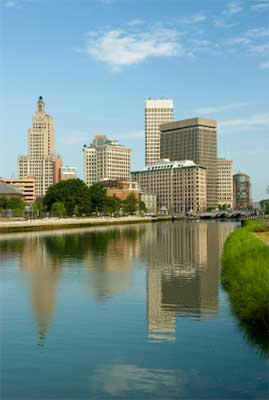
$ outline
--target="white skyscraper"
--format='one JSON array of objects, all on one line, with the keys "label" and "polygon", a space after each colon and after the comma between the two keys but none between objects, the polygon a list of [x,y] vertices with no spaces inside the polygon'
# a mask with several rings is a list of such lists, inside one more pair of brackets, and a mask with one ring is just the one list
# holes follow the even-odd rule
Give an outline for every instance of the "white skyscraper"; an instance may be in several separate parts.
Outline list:
[{"label": "white skyscraper", "polygon": [[164,123],[171,122],[173,121],[174,109],[173,100],[165,99],[147,99],[145,107],[145,162],[147,166],[159,160],[160,158],[160,133],[159,126]]},{"label": "white skyscraper", "polygon": [[54,183],[58,182],[60,178],[61,158],[55,153],[55,134],[53,122],[53,118],[45,113],[45,104],[43,98],[40,96],[37,103],[37,110],[32,119],[32,127],[28,131],[28,156],[20,156],[18,160],[18,176],[21,180],[28,176],[34,177],[35,179],[36,196],[40,198],[44,196],[48,187]]}]

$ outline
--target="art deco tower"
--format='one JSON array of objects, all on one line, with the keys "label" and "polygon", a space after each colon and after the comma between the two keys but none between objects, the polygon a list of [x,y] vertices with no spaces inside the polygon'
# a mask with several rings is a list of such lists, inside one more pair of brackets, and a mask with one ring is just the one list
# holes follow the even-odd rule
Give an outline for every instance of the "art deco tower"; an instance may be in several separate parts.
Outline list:
[{"label": "art deco tower", "polygon": [[55,132],[53,122],[53,118],[45,113],[45,104],[43,98],[40,96],[37,103],[37,109],[32,119],[32,127],[28,131],[28,156],[20,156],[18,160],[18,175],[21,180],[27,176],[32,176],[35,178],[36,192],[37,197],[43,197],[45,194],[47,189],[50,185],[59,181],[60,177],[61,159],[59,155],[56,155],[55,146]]}]

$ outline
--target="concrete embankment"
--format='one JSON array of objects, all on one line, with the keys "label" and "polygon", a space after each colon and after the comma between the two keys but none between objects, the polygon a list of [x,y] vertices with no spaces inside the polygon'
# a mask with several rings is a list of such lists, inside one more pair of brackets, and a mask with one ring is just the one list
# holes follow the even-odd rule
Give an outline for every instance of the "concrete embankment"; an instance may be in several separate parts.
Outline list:
[{"label": "concrete embankment", "polygon": [[109,217],[87,218],[88,217],[80,218],[48,218],[31,220],[11,221],[0,221],[0,234],[6,233],[19,232],[43,231],[48,230],[60,230],[74,228],[82,228],[98,226],[120,225],[125,224],[145,223],[149,223],[161,221],[170,221],[173,219],[169,216],[159,217],[145,217],[130,216],[126,217],[117,217],[119,218]]}]

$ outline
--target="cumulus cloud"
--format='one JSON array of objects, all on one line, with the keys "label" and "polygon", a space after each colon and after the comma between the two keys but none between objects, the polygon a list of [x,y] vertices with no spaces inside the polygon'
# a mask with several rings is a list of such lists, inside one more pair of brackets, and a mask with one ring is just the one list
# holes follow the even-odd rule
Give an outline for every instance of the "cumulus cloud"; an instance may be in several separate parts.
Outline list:
[{"label": "cumulus cloud", "polygon": [[235,110],[242,107],[246,106],[246,103],[233,103],[228,105],[218,106],[206,107],[198,108],[194,110],[193,111],[194,114],[201,114],[199,115],[205,114],[203,115],[218,113],[227,112]]},{"label": "cumulus cloud", "polygon": [[243,128],[256,126],[265,126],[267,127],[269,123],[269,114],[256,114],[258,115],[254,115],[247,118],[239,119],[233,119],[219,122],[219,127],[225,128],[228,127],[243,127]]},{"label": "cumulus cloud", "polygon": [[261,63],[260,62],[259,68],[264,70],[265,69],[269,69],[269,60]]},{"label": "cumulus cloud", "polygon": [[157,57],[168,57],[185,54],[185,50],[178,40],[181,33],[174,29],[155,28],[155,30],[135,33],[124,29],[117,29],[104,32],[92,33],[89,34],[86,48],[86,52],[97,60],[108,64],[114,67],[121,67],[133,64],[141,63],[147,59]]},{"label": "cumulus cloud", "polygon": [[66,145],[75,145],[82,144],[86,143],[89,139],[89,135],[87,132],[83,132],[75,131],[77,132],[72,132],[72,133],[61,138],[61,143],[65,144]]},{"label": "cumulus cloud", "polygon": [[268,9],[269,7],[269,1],[267,0],[262,1],[262,0],[250,6],[250,10],[256,12],[262,12]]},{"label": "cumulus cloud", "polygon": [[241,2],[234,1],[229,3],[228,2],[226,9],[226,13],[230,14],[231,15],[237,14],[243,11],[243,7],[241,3]]},{"label": "cumulus cloud", "polygon": [[144,138],[145,133],[144,130],[140,130],[136,131],[130,131],[123,133],[121,133],[117,134],[117,138],[122,139],[132,139],[134,140]]},{"label": "cumulus cloud", "polygon": [[206,20],[206,16],[203,14],[196,14],[189,17],[185,17],[177,19],[177,23],[178,22],[182,24],[194,24],[202,22]]}]

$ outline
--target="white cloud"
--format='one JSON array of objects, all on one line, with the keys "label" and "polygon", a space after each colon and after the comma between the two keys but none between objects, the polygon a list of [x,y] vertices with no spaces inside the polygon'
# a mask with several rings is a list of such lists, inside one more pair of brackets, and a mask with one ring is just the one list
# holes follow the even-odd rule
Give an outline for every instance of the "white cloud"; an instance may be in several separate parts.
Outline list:
[{"label": "white cloud", "polygon": [[261,12],[269,8],[269,2],[266,0],[264,1],[260,0],[262,1],[258,1],[257,3],[250,6],[250,10],[253,11],[257,12]]},{"label": "white cloud", "polygon": [[202,22],[206,20],[206,16],[203,14],[196,14],[189,17],[185,17],[177,19],[176,21],[182,24],[194,24]]},{"label": "white cloud", "polygon": [[135,33],[133,33],[127,30],[119,29],[97,33],[89,33],[86,52],[97,60],[108,64],[116,68],[139,63],[144,61],[147,59],[157,57],[168,57],[186,54],[185,50],[177,40],[181,33],[173,29],[158,28],[151,31]]},{"label": "white cloud", "polygon": [[252,55],[263,55],[269,53],[269,43],[264,43],[266,44],[259,44],[250,46],[248,52]]},{"label": "white cloud", "polygon": [[259,68],[264,70],[265,69],[269,69],[269,59],[268,61],[262,62],[259,66]]},{"label": "white cloud", "polygon": [[265,37],[269,36],[269,30],[268,28],[260,27],[262,28],[257,28],[249,30],[246,32],[246,36],[257,38],[261,37]]},{"label": "white cloud", "polygon": [[140,19],[134,19],[130,21],[126,24],[129,26],[135,26],[144,24],[144,20]]},{"label": "white cloud", "polygon": [[135,139],[133,140],[144,138],[145,134],[144,130],[139,130],[137,131],[131,131],[124,133],[115,135],[120,139]]},{"label": "white cloud", "polygon": [[70,134],[65,136],[60,139],[62,144],[69,145],[84,144],[88,142],[89,140],[89,134],[86,132],[73,132]]},{"label": "white cloud", "polygon": [[233,103],[228,105],[220,106],[206,107],[200,108],[193,110],[193,113],[196,114],[201,114],[199,115],[205,114],[203,115],[210,114],[219,113],[232,111],[236,109],[241,108],[247,105],[246,103]]},{"label": "white cloud", "polygon": [[235,119],[223,121],[219,122],[219,126],[223,128],[230,127],[240,127],[244,128],[249,127],[265,126],[267,127],[269,123],[269,114],[257,114],[244,119]]},{"label": "white cloud", "polygon": [[240,2],[235,1],[231,2],[227,4],[227,8],[226,13],[230,14],[231,15],[237,14],[241,12],[242,10],[243,12],[243,6],[242,8],[241,2]]}]

